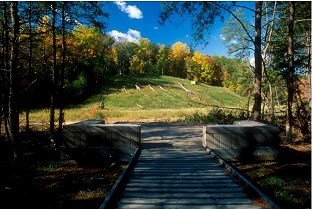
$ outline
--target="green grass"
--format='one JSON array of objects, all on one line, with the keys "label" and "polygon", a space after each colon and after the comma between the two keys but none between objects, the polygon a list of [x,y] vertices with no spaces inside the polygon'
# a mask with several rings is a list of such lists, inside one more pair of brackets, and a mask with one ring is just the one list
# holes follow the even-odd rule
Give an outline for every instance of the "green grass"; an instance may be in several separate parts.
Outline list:
[{"label": "green grass", "polygon": [[[121,76],[119,77],[115,77],[107,81],[107,82],[103,87],[103,91],[99,94],[93,96],[84,102],[85,107],[86,106],[101,102],[101,96],[104,96],[104,103],[106,108],[126,108],[139,109],[143,107],[145,109],[154,109],[169,108],[173,109],[180,108],[202,108],[210,105],[230,107],[242,107],[247,103],[246,99],[222,87],[211,86],[200,83],[196,85],[192,85],[189,80],[181,79],[167,76],[151,77],[131,77]],[[187,93],[181,86],[181,84],[187,89],[193,93]],[[139,90],[135,88],[135,84],[137,84],[142,88]],[[150,87],[154,89],[153,91]]]},{"label": "green grass", "polygon": [[[115,76],[109,79],[103,86],[102,90],[92,96],[81,103],[70,107],[65,110],[65,121],[76,121],[88,119],[104,119],[108,122],[125,121],[177,121],[194,114],[207,114],[213,107],[239,108],[246,109],[247,99],[240,96],[222,87],[211,86],[201,83],[194,85],[188,80],[168,76],[148,77]],[[31,112],[31,120],[34,122],[42,121],[43,117],[48,122],[49,114],[48,110],[39,110]],[[100,109],[100,104],[103,98],[104,104],[104,108]],[[142,88],[140,90],[136,89],[136,83]],[[180,84],[190,91],[185,91]]]}]

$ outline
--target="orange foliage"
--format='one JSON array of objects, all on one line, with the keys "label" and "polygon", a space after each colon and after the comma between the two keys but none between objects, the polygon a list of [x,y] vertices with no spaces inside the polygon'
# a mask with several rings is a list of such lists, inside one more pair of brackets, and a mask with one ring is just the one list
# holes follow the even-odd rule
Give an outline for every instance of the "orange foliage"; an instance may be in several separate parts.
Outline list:
[{"label": "orange foliage", "polygon": [[311,92],[309,78],[307,77],[305,78],[304,78],[300,80],[298,88],[299,88],[299,94],[301,98],[302,99],[306,101],[309,101],[311,98]]}]

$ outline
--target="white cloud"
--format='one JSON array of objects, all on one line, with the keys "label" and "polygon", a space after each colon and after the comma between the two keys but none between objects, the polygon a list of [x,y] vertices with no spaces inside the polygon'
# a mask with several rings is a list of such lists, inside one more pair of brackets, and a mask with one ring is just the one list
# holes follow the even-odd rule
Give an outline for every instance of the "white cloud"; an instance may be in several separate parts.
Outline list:
[{"label": "white cloud", "polygon": [[225,41],[225,37],[222,35],[219,36],[221,40]]},{"label": "white cloud", "polygon": [[107,33],[107,34],[111,36],[118,42],[131,42],[138,43],[138,42],[141,38],[141,32],[136,30],[130,29],[128,29],[127,33],[123,33],[116,30],[113,30]]},{"label": "white cloud", "polygon": [[136,39],[140,39],[141,38],[141,34],[140,31],[129,29],[127,33],[128,34],[132,37]]},{"label": "white cloud", "polygon": [[115,3],[121,11],[128,14],[128,17],[135,19],[142,19],[143,17],[143,15],[139,8],[138,8],[134,5],[127,5],[127,3],[122,1],[119,1],[115,2]]},{"label": "white cloud", "polygon": [[156,25],[154,28],[154,30],[158,30],[159,29]]}]

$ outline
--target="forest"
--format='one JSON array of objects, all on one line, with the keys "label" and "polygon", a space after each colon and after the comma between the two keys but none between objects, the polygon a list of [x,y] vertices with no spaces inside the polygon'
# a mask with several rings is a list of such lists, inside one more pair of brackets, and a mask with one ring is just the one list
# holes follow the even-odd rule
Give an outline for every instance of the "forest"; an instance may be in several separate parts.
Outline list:
[{"label": "forest", "polygon": [[[25,166],[21,166],[26,155],[27,146],[36,146],[35,142],[29,142],[27,138],[43,136],[34,130],[29,118],[34,111],[49,108],[49,123],[44,137],[48,138],[47,146],[57,149],[61,143],[61,136],[65,119],[65,108],[80,103],[97,92],[113,77],[147,77],[170,76],[195,81],[209,85],[223,87],[244,97],[250,99],[251,114],[248,119],[259,121],[278,126],[281,130],[282,143],[311,143],[311,2],[256,1],[253,8],[245,7],[236,2],[162,2],[163,11],[159,15],[159,22],[164,25],[168,22],[172,14],[187,15],[192,19],[193,37],[197,43],[207,43],[210,29],[217,18],[224,19],[223,13],[229,14],[230,18],[223,21],[222,37],[231,57],[211,56],[192,49],[185,43],[178,41],[170,46],[160,43],[154,43],[147,38],[143,38],[136,42],[129,42],[114,39],[106,33],[106,21],[110,16],[106,9],[107,2],[72,1],[1,1],[0,6],[0,29],[1,33],[0,52],[0,151],[1,161],[9,161],[10,166],[17,168],[17,174],[23,173]],[[253,12],[253,21],[248,20],[245,14],[246,11]],[[254,62],[249,62],[252,55]]]},{"label": "forest", "polygon": [[[64,109],[67,105],[78,103],[100,89],[109,77],[118,75],[129,76],[153,76],[166,75],[201,82],[209,85],[225,87],[243,96],[253,98],[252,119],[269,123],[282,127],[284,137],[287,142],[302,141],[310,142],[311,131],[311,2],[255,2],[255,8],[246,8],[233,2],[163,2],[163,11],[159,16],[159,21],[164,25],[173,13],[191,15],[194,31],[194,39],[199,42],[205,42],[209,29],[216,18],[222,16],[222,11],[230,14],[231,18],[225,21],[222,33],[229,52],[234,58],[211,56],[193,50],[186,44],[179,41],[170,46],[159,43],[152,43],[148,38],[143,38],[137,42],[118,41],[105,33],[106,24],[105,20],[111,15],[104,10],[106,2],[67,2],[5,1],[0,3],[1,58],[0,83],[0,131],[1,139],[11,142],[14,148],[14,162],[22,155],[22,147],[21,132],[31,132],[31,125],[28,118],[32,110],[46,107],[50,108],[49,136],[53,144],[59,145],[58,135],[62,130],[64,118]],[[244,10],[253,10],[255,18],[251,25],[244,15]],[[254,53],[254,64],[249,63],[249,57]]]}]

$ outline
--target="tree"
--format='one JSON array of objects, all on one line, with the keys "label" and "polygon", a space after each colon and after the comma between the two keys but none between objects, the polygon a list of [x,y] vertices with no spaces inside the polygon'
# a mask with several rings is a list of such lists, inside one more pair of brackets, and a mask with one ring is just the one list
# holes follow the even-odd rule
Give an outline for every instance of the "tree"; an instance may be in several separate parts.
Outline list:
[{"label": "tree", "polygon": [[[238,8],[233,14],[238,18],[241,22],[242,23],[238,22],[234,17],[230,18],[226,21],[225,20],[225,25],[222,29],[221,31],[223,43],[226,45],[228,54],[233,55],[238,59],[247,60],[249,59],[252,51],[254,51],[253,44],[253,40],[250,40],[246,34],[246,30],[250,34],[252,34],[253,28],[253,26],[249,24],[247,20],[246,19],[246,15],[243,10],[242,8]],[[241,25],[241,23],[244,25],[244,29]]]},{"label": "tree", "polygon": [[113,51],[113,58],[119,75],[128,75],[129,73],[130,62],[130,58],[134,55],[137,44],[130,42],[124,42],[122,43],[118,43],[114,46]]},{"label": "tree", "polygon": [[253,120],[258,121],[261,119],[261,93],[262,73],[262,67],[261,38],[261,30],[262,2],[258,1],[254,3],[256,4],[255,12],[255,39],[254,43],[255,49],[254,55],[255,61],[255,72],[254,93],[254,103],[252,111]]},{"label": "tree", "polygon": [[149,39],[143,38],[144,39],[140,39],[134,52],[134,54],[130,59],[130,63],[129,70],[131,74],[153,74],[154,72],[154,65],[156,53],[156,49]]},{"label": "tree", "polygon": [[188,78],[204,82],[210,85],[219,86],[223,85],[222,84],[222,79],[223,75],[221,67],[213,58],[206,55],[204,55],[197,51],[195,51],[195,52],[191,58],[187,60],[187,70],[188,70],[187,74]]},{"label": "tree", "polygon": [[231,4],[227,2],[177,2],[163,3],[163,11],[160,16],[161,22],[162,24],[169,18],[171,14],[175,12],[181,15],[187,13],[192,16],[192,25],[195,30],[194,36],[197,41],[202,41],[206,42],[203,36],[209,34],[209,30],[211,26],[214,22],[217,17],[221,17],[223,20],[222,11],[223,9],[230,14],[239,22],[249,38],[253,42],[255,49],[254,58],[255,56],[255,71],[254,94],[253,119],[257,121],[260,120],[261,112],[261,92],[262,70],[261,61],[262,63],[261,52],[261,24],[262,2],[257,1],[259,2],[255,2],[256,8],[254,11],[255,13],[255,36],[253,39],[245,27],[242,21],[231,11],[232,7],[236,5],[236,3]]},{"label": "tree", "polygon": [[170,63],[169,60],[169,54],[170,48],[165,45],[160,45],[156,56],[155,70],[157,74],[162,75],[167,75],[168,67]]},{"label": "tree", "polygon": [[5,131],[8,139],[9,137],[10,139],[9,128],[9,96],[9,71],[10,73],[9,64],[9,44],[10,40],[9,33],[9,15],[8,2],[2,2],[2,18],[1,16],[2,22],[2,42],[1,40],[2,46],[2,51],[1,68],[2,66],[1,75],[1,112],[0,117],[1,115],[1,122],[3,119],[4,123]]},{"label": "tree", "polygon": [[216,63],[221,67],[223,74],[223,81],[222,85],[243,96],[250,96],[250,92],[252,91],[253,87],[253,83],[252,81],[254,76],[253,73],[253,69],[254,68],[250,67],[249,62],[235,58],[228,58],[224,57],[214,56],[213,58]]},{"label": "tree", "polygon": [[62,38],[61,51],[61,63],[60,76],[59,83],[60,81],[59,88],[59,132],[62,132],[63,128],[64,116],[64,107],[63,109],[64,103],[64,85],[66,61],[66,48],[67,50],[66,43],[66,10],[67,2],[62,2],[61,11],[61,17],[62,15],[61,22],[62,20],[61,26],[62,24],[61,31]]},{"label": "tree", "polygon": [[[221,4],[219,6],[226,11],[232,15],[238,22],[246,34],[247,38],[253,43],[254,49],[255,72],[254,75],[254,102],[252,110],[252,116],[253,120],[258,121],[260,121],[261,117],[261,106],[262,100],[261,96],[262,76],[262,66],[263,58],[262,60],[261,35],[261,29],[262,7],[262,2],[260,1],[256,1],[255,4],[255,10],[253,10],[249,8],[247,8],[255,13],[255,23],[254,30],[255,32],[254,39],[251,35],[248,29],[245,25],[243,21],[231,11],[231,7],[225,6]],[[234,7],[237,4],[233,4]]]},{"label": "tree", "polygon": [[10,61],[9,66],[10,64],[9,77],[9,130],[10,138],[14,145],[15,149],[14,158],[18,161],[21,156],[21,144],[19,138],[19,117],[18,94],[19,90],[18,77],[18,73],[19,51],[19,43],[20,27],[18,7],[18,2],[10,2],[10,11],[11,25],[13,30],[10,39],[10,47],[11,45],[10,54]]},{"label": "tree", "polygon": [[57,76],[58,72],[57,65],[57,58],[56,39],[56,14],[57,16],[56,9],[56,2],[51,2],[52,16],[52,22],[51,26],[52,34],[52,39],[53,59],[53,65],[51,75],[51,82],[52,88],[51,86],[50,103],[50,138],[52,143],[55,143],[55,115],[56,101],[57,81],[58,83]]},{"label": "tree", "polygon": [[[28,67],[28,75],[30,76],[32,73],[32,64],[33,50],[32,52],[33,46],[33,41],[32,24],[32,4],[31,0],[28,4],[28,15],[29,33],[29,50]],[[25,116],[26,122],[26,131],[29,132],[29,113],[30,105],[29,102],[26,106],[26,112]]]},{"label": "tree", "polygon": [[111,37],[107,36],[101,32],[98,28],[91,26],[79,25],[74,28],[71,34],[68,34],[67,43],[66,42],[67,60],[66,75],[69,75],[63,79],[68,87],[67,91],[71,96],[67,98],[72,101],[76,101],[82,98],[82,96],[90,95],[98,87],[103,84],[108,75],[112,73],[114,67],[113,64],[113,53],[112,49],[114,41]]},{"label": "tree", "polygon": [[[294,112],[295,106],[303,111],[306,109],[301,100],[298,85],[299,87],[299,81],[306,76],[310,69],[309,61],[310,57],[309,52],[311,48],[309,41],[310,40],[309,31],[311,31],[311,2],[286,2],[279,4],[279,10],[278,17],[280,21],[276,25],[272,37],[272,68],[274,68],[278,74],[282,76],[284,83],[283,87],[285,88],[286,96],[285,106],[287,107],[286,112],[286,122],[285,126],[286,134],[286,140],[291,142],[294,132],[293,130],[296,123],[303,124],[305,120],[310,120],[310,118],[303,119],[300,115],[295,116]],[[305,126],[307,130],[310,126]],[[300,110],[296,111],[300,113]]]},{"label": "tree", "polygon": [[169,53],[170,65],[170,72],[171,76],[174,76],[182,78],[186,78],[187,74],[185,65],[186,63],[186,58],[190,55],[190,51],[189,47],[185,44],[181,42],[177,42],[172,45]]},{"label": "tree", "polygon": [[288,59],[287,78],[286,76],[287,82],[287,90],[288,94],[287,105],[287,109],[286,130],[286,140],[291,142],[292,138],[293,118],[292,111],[293,99],[295,90],[294,73],[295,68],[294,65],[294,22],[295,6],[295,2],[290,2],[289,12],[288,29]]}]

